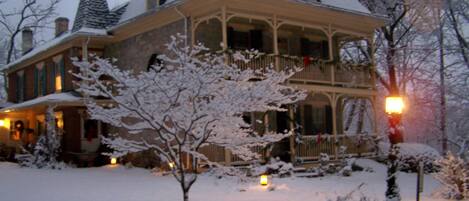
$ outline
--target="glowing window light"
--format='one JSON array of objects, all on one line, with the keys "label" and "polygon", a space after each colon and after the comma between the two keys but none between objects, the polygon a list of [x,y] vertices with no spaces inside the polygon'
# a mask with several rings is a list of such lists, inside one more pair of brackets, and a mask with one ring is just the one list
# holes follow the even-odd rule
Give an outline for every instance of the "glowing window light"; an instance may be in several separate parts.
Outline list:
[{"label": "glowing window light", "polygon": [[60,75],[58,75],[57,77],[56,75],[55,82],[55,90],[57,91],[61,91],[62,89],[62,79]]},{"label": "glowing window light", "polygon": [[402,97],[396,96],[392,96],[390,97],[386,97],[386,101],[385,110],[387,114],[402,114],[404,107],[404,102]]}]

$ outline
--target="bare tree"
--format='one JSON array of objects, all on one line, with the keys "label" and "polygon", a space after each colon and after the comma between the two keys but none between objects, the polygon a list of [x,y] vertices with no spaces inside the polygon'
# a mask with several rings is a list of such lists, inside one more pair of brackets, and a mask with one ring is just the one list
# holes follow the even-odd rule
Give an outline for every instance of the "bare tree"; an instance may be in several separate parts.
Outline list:
[{"label": "bare tree", "polygon": [[6,64],[10,63],[15,60],[18,55],[16,40],[18,36],[24,28],[29,28],[37,32],[46,27],[50,22],[49,20],[56,14],[55,11],[56,7],[60,0],[51,0],[46,4],[37,2],[36,0],[22,0],[21,4],[22,5],[18,7],[19,9],[6,6],[5,7],[6,1],[0,1],[0,29],[4,32],[6,36],[6,40],[8,41],[6,57]]}]

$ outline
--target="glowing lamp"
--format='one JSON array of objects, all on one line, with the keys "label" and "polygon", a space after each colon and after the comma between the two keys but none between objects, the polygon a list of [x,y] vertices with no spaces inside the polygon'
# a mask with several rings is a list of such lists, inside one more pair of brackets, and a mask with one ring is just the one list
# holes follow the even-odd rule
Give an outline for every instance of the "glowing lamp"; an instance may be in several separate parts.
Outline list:
[{"label": "glowing lamp", "polygon": [[62,80],[61,76],[56,76],[55,81],[55,90],[57,91],[61,91],[62,89]]},{"label": "glowing lamp", "polygon": [[168,165],[170,168],[170,169],[174,169],[175,165],[174,162],[169,162]]},{"label": "glowing lamp", "polygon": [[385,112],[388,114],[402,114],[404,107],[404,102],[402,97],[396,96],[389,96],[391,97],[386,97],[386,99]]},{"label": "glowing lamp", "polygon": [[111,166],[112,165],[116,165],[117,163],[117,158],[113,157],[112,157],[110,161]]},{"label": "glowing lamp", "polygon": [[4,120],[0,120],[0,127],[4,127],[5,125],[5,121]]},{"label": "glowing lamp", "polygon": [[268,184],[268,176],[266,175],[261,175],[260,180],[260,185],[263,186],[267,186]]},{"label": "glowing lamp", "polygon": [[7,129],[10,129],[10,119],[6,118],[3,120],[1,121],[3,121],[3,125],[2,126]]}]

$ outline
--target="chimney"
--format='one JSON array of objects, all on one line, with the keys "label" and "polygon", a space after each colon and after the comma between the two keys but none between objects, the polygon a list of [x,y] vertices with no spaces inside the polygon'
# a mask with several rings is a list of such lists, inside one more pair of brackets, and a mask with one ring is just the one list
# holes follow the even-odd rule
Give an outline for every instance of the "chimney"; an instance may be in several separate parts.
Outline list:
[{"label": "chimney", "polygon": [[157,0],[146,0],[146,9],[149,10],[156,8]]},{"label": "chimney", "polygon": [[22,50],[24,56],[28,52],[33,49],[33,31],[29,28],[24,28],[22,31]]},{"label": "chimney", "polygon": [[64,17],[60,17],[55,20],[55,37],[57,37],[66,32],[69,30],[69,19]]},{"label": "chimney", "polygon": [[166,0],[146,0],[146,6],[147,10],[155,9],[156,8],[160,6],[161,6],[166,3]]}]

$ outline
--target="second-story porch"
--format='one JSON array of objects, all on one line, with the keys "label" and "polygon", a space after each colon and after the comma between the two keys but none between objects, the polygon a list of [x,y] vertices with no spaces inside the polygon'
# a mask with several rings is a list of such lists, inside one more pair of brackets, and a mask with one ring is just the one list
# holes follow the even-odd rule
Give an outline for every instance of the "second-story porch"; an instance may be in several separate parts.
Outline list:
[{"label": "second-story porch", "polygon": [[[297,161],[318,159],[320,153],[326,153],[339,158],[341,145],[347,147],[347,154],[365,155],[373,153],[372,137],[377,133],[375,120],[376,104],[375,79],[372,53],[373,49],[373,28],[365,28],[360,26],[349,27],[357,21],[331,19],[320,21],[314,18],[319,13],[295,13],[286,2],[276,10],[257,10],[255,5],[262,1],[254,1],[245,4],[237,1],[236,4],[225,4],[215,5],[199,15],[191,17],[191,36],[193,44],[201,42],[211,50],[225,53],[229,63],[235,63],[241,68],[261,69],[272,65],[277,70],[287,70],[294,67],[303,69],[290,78],[287,84],[309,91],[309,98],[295,106],[288,106],[288,112],[267,114],[258,118],[255,113],[250,116],[256,130],[260,128],[281,131],[285,129],[298,129],[295,135],[274,146],[275,148],[269,153],[257,149],[261,153],[276,156],[288,155],[288,160]],[[204,147],[207,156],[212,160],[231,163],[243,163],[236,156],[232,156],[228,151],[212,146]],[[247,63],[235,61],[232,55],[233,51],[252,49],[260,51],[260,55]],[[353,112],[350,108],[358,103],[361,113],[367,113],[368,123],[363,123],[363,117],[348,118]],[[355,118],[359,125],[360,129],[350,129],[350,121]],[[264,125],[256,125],[260,118]],[[368,130],[361,128],[367,124]],[[332,18],[334,12],[328,14]]]},{"label": "second-story porch", "polygon": [[264,68],[272,64],[278,70],[283,70],[295,67],[303,69],[290,79],[290,83],[321,85],[344,88],[373,89],[375,81],[374,75],[373,58],[369,56],[372,49],[372,31],[366,30],[357,31],[343,28],[339,25],[334,25],[330,23],[308,21],[303,19],[296,19],[285,13],[279,14],[262,11],[244,10],[223,5],[218,10],[207,13],[197,17],[192,17],[192,33],[193,43],[202,43],[213,51],[223,51],[228,53],[230,62],[235,62],[233,58],[229,53],[238,50],[257,50],[261,53],[249,63],[236,62],[242,68]]}]

